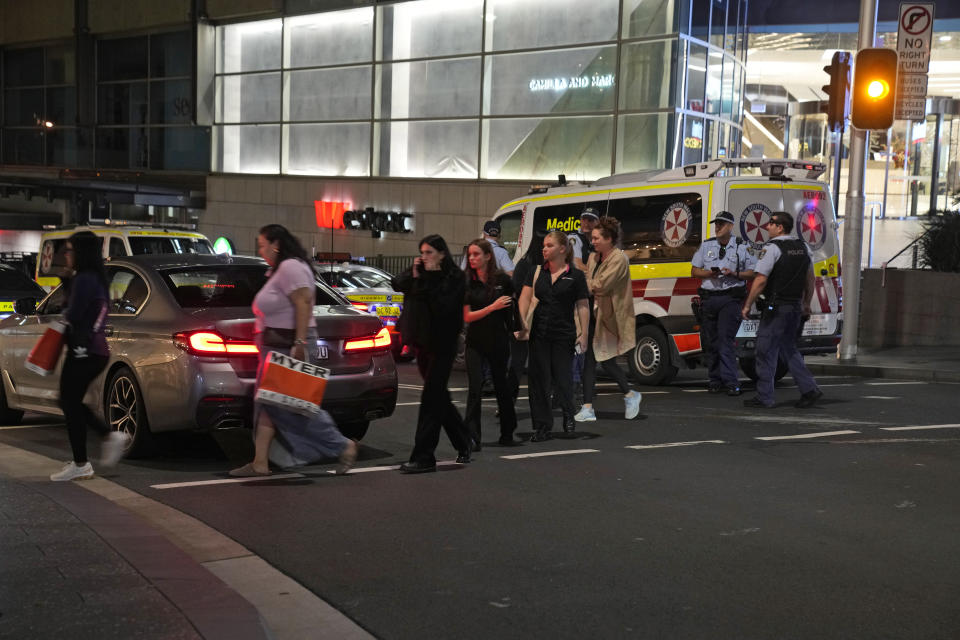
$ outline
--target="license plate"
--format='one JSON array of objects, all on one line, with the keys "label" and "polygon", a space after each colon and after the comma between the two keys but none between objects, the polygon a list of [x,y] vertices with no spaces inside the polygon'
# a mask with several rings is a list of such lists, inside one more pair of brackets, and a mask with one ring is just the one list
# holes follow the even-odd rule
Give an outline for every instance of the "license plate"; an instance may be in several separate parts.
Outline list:
[{"label": "license plate", "polygon": [[759,320],[751,319],[741,321],[740,332],[747,334],[756,334],[759,326]]},{"label": "license plate", "polygon": [[377,315],[379,316],[396,317],[400,315],[400,306],[379,306],[376,310]]}]

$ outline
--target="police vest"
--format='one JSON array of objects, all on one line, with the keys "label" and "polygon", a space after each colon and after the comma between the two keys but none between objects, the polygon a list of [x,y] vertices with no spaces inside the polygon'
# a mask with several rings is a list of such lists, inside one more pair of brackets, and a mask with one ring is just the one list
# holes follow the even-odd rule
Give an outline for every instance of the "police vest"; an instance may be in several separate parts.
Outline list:
[{"label": "police vest", "polygon": [[765,289],[771,297],[774,303],[789,302],[798,302],[803,298],[810,261],[804,241],[797,239],[776,242],[782,254],[777,260],[769,276]]},{"label": "police vest", "polygon": [[591,241],[591,235],[578,232],[581,240],[581,254],[580,258],[585,264],[589,258],[589,254],[593,252],[593,249]]}]

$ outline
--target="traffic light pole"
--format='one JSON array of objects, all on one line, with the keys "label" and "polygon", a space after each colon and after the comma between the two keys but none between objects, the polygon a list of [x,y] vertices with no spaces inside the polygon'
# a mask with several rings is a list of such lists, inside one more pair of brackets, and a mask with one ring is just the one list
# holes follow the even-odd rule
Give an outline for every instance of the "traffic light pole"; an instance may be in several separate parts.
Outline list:
[{"label": "traffic light pole", "polygon": [[[866,160],[868,151],[867,138],[870,132],[851,125],[850,134],[850,156],[845,213],[842,260],[844,320],[838,354],[839,360],[854,360],[857,354],[859,313],[860,304],[863,221],[865,198],[864,189]],[[858,50],[874,47],[876,34],[877,0],[861,0],[859,27]]]}]

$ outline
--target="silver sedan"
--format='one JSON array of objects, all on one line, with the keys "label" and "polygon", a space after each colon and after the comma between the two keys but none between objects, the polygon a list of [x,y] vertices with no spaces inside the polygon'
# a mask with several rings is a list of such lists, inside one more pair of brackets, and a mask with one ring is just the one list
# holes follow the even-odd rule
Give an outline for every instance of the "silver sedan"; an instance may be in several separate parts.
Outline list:
[{"label": "silver sedan", "polygon": [[[86,401],[111,427],[131,434],[133,455],[149,454],[152,432],[241,428],[250,427],[257,359],[251,301],[266,279],[266,263],[256,258],[170,255],[132,257],[112,260],[107,266],[110,296],[107,336],[111,354],[107,368],[90,387]],[[343,297],[318,280],[315,311],[321,364],[331,371],[323,403],[345,435],[359,439],[366,433],[370,420],[391,415],[397,400],[397,377],[389,333],[377,318],[352,308]],[[18,423],[25,410],[61,415],[58,405],[59,364],[54,374],[44,377],[30,371],[23,365],[29,352],[50,323],[60,319],[66,300],[65,288],[59,286],[37,305],[30,298],[17,301],[15,313],[0,323],[0,423]]]}]

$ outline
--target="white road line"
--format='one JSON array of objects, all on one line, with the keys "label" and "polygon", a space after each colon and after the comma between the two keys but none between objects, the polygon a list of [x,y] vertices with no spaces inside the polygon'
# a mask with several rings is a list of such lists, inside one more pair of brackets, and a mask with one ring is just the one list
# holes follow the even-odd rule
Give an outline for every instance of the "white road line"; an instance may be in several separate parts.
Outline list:
[{"label": "white road line", "polygon": [[275,474],[267,476],[260,476],[245,478],[235,478],[211,480],[187,482],[150,485],[151,488],[161,490],[177,488],[201,486],[225,484],[232,484],[256,481],[299,478],[306,477],[302,474],[298,473],[288,473],[284,474]]},{"label": "white road line", "polygon": [[524,454],[501,456],[502,459],[511,460],[542,457],[566,455],[599,452],[599,450],[593,449],[579,449],[577,450],[567,450]]},{"label": "white road line", "polygon": [[704,393],[710,391],[707,389],[682,389],[683,392],[694,393]]},{"label": "white road line", "polygon": [[904,385],[923,385],[928,383],[924,381],[900,381],[896,382],[868,382],[864,384],[874,386]]},{"label": "white road line", "polygon": [[822,432],[806,434],[801,434],[785,436],[776,436],[756,437],[757,440],[769,441],[799,439],[806,439],[824,437],[838,435],[855,434],[860,433],[859,431],[849,430],[842,430],[840,431]]},{"label": "white road line", "polygon": [[831,384],[819,384],[816,386],[821,387],[845,387],[854,386],[854,384],[852,383],[835,383]]},{"label": "white road line", "polygon": [[900,398],[901,397],[885,396],[875,396],[872,395],[868,396],[862,396],[862,398],[866,399],[889,400],[895,400]]},{"label": "white road line", "polygon": [[960,428],[960,423],[954,424],[926,425],[897,427],[882,427],[881,430],[892,431],[901,431],[924,430],[937,429]]},{"label": "white road line", "polygon": [[668,443],[664,443],[649,445],[636,445],[626,446],[625,448],[637,450],[689,446],[704,444],[726,444],[726,441],[718,440],[709,440],[705,441],[676,442]]},{"label": "white road line", "polygon": [[395,406],[419,406],[421,403],[419,401],[415,402],[397,403],[396,404]]},{"label": "white road line", "polygon": [[64,426],[64,423],[52,423],[50,424],[19,425],[9,426],[0,426],[0,430],[10,430],[23,429],[42,428],[51,427]]},{"label": "white road line", "polygon": [[[399,469],[401,465],[391,465],[387,466],[361,467],[353,467],[348,473],[348,475],[359,473],[387,471],[394,471]],[[327,472],[336,474],[336,470],[331,470]]]}]

